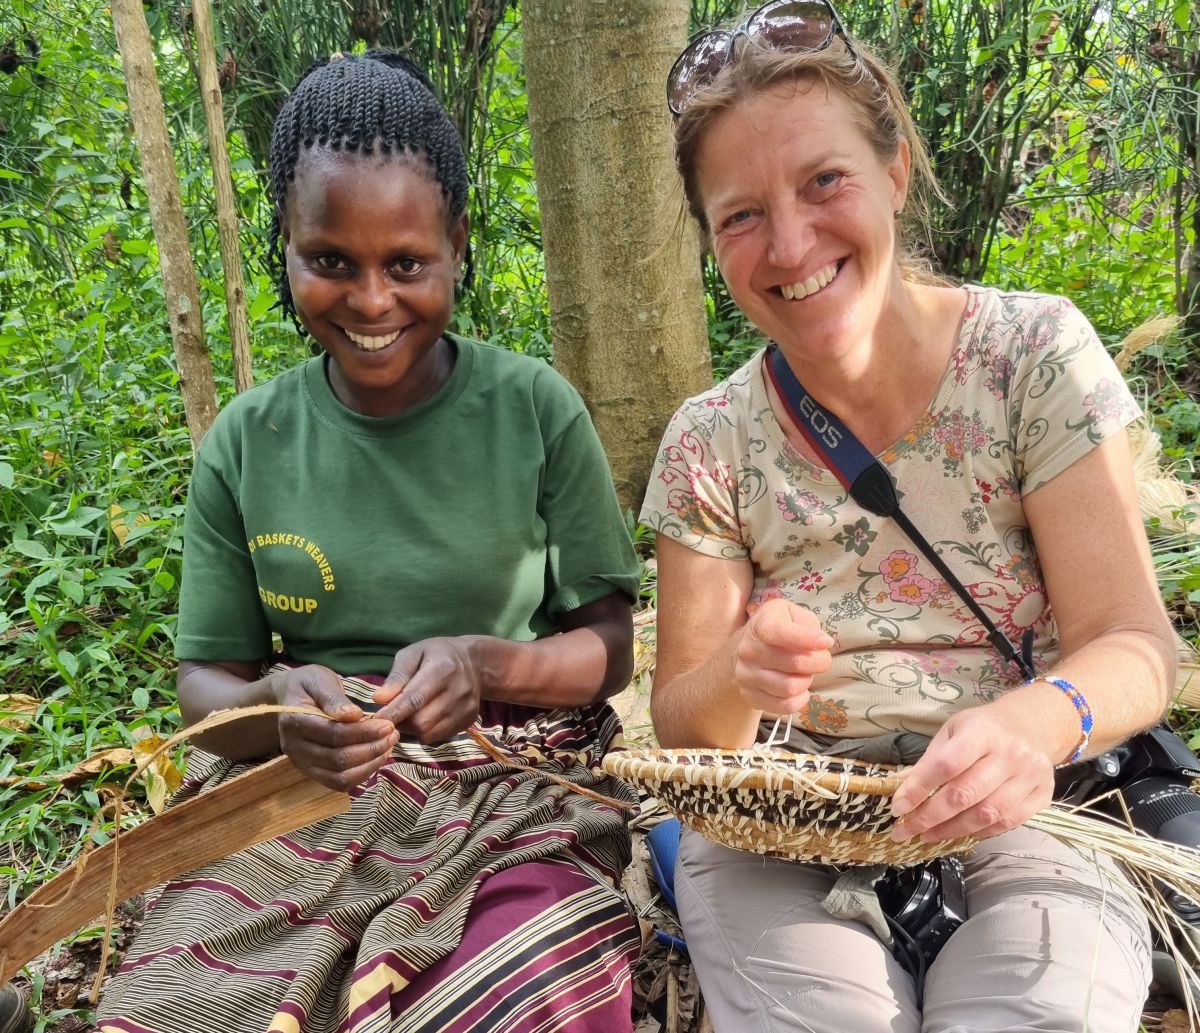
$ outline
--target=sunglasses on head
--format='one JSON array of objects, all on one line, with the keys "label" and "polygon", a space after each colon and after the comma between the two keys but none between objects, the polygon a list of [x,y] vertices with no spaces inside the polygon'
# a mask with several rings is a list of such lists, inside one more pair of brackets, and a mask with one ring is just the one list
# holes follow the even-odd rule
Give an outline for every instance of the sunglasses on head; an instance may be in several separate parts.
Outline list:
[{"label": "sunglasses on head", "polygon": [[843,27],[831,3],[826,0],[769,0],[754,11],[733,30],[718,29],[699,34],[690,41],[673,64],[667,78],[667,102],[672,115],[678,117],[696,92],[711,83],[722,69],[735,58],[734,49],[738,39],[743,37],[772,49],[788,51],[819,51],[829,46],[835,36],[841,35],[846,46],[853,53]]}]

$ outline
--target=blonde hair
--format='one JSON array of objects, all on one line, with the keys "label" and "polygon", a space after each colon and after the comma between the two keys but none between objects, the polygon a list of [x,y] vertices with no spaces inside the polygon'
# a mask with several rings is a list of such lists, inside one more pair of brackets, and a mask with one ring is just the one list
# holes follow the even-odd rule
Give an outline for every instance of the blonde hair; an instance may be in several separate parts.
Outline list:
[{"label": "blonde hair", "polygon": [[696,159],[705,130],[723,112],[781,82],[813,81],[846,98],[856,115],[856,122],[882,164],[890,163],[897,154],[901,140],[907,141],[911,157],[909,189],[900,217],[899,260],[904,278],[918,282],[949,283],[934,271],[928,255],[930,249],[929,228],[931,198],[945,199],[936,181],[929,154],[908,109],[902,88],[881,59],[857,40],[836,39],[819,51],[777,49],[744,37],[738,40],[739,52],[718,74],[689,98],[674,125],[674,163],[681,178],[686,206],[709,243],[710,233],[699,192]]}]

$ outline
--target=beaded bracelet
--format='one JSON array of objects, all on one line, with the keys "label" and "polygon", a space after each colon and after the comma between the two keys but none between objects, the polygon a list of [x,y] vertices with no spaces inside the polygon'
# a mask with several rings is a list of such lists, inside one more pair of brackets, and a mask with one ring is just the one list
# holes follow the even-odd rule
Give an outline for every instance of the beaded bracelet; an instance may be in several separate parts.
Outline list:
[{"label": "beaded bracelet", "polygon": [[1032,679],[1025,684],[1043,682],[1055,686],[1063,692],[1073,704],[1080,718],[1081,735],[1073,752],[1064,764],[1074,763],[1082,757],[1089,744],[1094,722],[1092,709],[1084,696],[1075,685],[1063,678],[1052,675],[1044,675]]}]

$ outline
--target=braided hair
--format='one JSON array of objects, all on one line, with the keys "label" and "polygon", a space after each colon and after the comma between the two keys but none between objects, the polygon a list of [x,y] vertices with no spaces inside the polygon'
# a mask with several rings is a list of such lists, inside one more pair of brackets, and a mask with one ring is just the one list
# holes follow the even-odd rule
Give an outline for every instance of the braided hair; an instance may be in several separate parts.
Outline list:
[{"label": "braided hair", "polygon": [[319,147],[348,153],[411,156],[426,163],[446,199],[451,222],[463,214],[467,203],[467,172],[463,149],[455,127],[434,94],[430,80],[409,58],[391,50],[371,50],[362,55],[335,55],[317,61],[305,71],[275,119],[269,159],[270,186],[275,204],[268,240],[268,265],[274,274],[281,305],[303,334],[288,281],[281,231],[289,191],[302,152]]}]

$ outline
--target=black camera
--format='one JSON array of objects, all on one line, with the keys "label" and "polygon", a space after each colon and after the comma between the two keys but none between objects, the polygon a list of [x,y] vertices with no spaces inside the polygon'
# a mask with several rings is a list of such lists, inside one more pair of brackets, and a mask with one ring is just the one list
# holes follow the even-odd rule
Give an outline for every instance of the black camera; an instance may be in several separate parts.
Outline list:
[{"label": "black camera", "polygon": [[875,887],[885,919],[893,936],[892,952],[905,970],[914,977],[918,998],[922,998],[924,972],[952,934],[966,919],[965,874],[962,862],[956,857],[945,857],[911,867],[890,869]]},{"label": "black camera", "polygon": [[[1096,800],[1096,808],[1124,824],[1126,810],[1132,826],[1155,839],[1200,849],[1200,797],[1191,787],[1200,777],[1200,760],[1166,724],[1160,724],[1106,753],[1059,771],[1057,799],[1073,803]],[[1120,799],[1114,794],[1103,799],[1104,794],[1114,789],[1120,790]]]},{"label": "black camera", "polygon": [[[1158,840],[1200,850],[1200,796],[1192,787],[1200,777],[1200,758],[1163,722],[1108,752],[1059,771],[1057,799],[1080,804],[1095,799],[1095,809]],[[1167,900],[1179,917],[1200,932],[1200,903],[1173,892],[1166,893]],[[1113,788],[1120,792],[1106,795]]]}]

